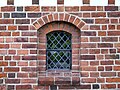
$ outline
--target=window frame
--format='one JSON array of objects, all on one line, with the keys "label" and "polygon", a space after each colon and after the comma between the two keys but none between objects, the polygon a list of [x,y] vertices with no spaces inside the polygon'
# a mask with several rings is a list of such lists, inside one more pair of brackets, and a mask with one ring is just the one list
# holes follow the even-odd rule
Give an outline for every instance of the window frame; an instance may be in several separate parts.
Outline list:
[{"label": "window frame", "polygon": [[[46,34],[46,70],[67,70],[72,70],[72,34],[66,31],[60,30],[55,30],[53,31],[52,31]],[[54,68],[50,69],[52,68],[49,69],[48,66],[48,61],[47,56],[48,58],[47,51],[55,51],[59,52],[63,50],[65,51],[69,51],[70,53],[69,64],[69,68],[67,69],[68,68],[64,69],[66,68],[60,69],[61,68],[56,68],[52,69]],[[69,35],[70,37],[70,49],[48,49],[47,46],[47,35],[55,32],[63,32]],[[66,62],[67,62],[67,61],[66,60]],[[59,61],[59,63],[60,63],[60,62]]]}]

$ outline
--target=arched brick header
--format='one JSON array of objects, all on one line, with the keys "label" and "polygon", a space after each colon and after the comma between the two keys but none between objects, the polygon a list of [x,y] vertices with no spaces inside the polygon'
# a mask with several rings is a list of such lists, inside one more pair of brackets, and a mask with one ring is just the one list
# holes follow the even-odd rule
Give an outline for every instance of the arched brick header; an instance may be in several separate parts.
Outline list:
[{"label": "arched brick header", "polygon": [[37,30],[44,25],[50,22],[57,21],[63,21],[71,23],[77,27],[77,28],[81,29],[85,24],[85,22],[83,21],[77,16],[65,13],[54,13],[47,15],[43,16],[33,23],[34,26]]}]

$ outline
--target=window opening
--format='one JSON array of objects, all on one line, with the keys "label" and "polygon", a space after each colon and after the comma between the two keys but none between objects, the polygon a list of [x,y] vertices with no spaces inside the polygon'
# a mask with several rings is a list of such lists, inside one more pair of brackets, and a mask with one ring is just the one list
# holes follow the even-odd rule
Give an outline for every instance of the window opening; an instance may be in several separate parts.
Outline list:
[{"label": "window opening", "polygon": [[55,32],[51,32],[46,35],[47,37],[47,47],[46,52],[47,50],[46,54],[47,60],[47,69],[71,69],[72,56],[71,41],[71,36],[73,36],[69,33],[64,31],[53,31]]}]

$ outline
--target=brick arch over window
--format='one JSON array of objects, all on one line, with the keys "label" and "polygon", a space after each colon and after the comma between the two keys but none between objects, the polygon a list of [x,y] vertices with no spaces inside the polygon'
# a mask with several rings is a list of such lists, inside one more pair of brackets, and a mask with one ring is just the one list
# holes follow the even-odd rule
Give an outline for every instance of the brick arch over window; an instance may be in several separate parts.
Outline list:
[{"label": "brick arch over window", "polygon": [[85,22],[83,21],[77,16],[71,14],[63,13],[54,13],[47,15],[43,16],[37,20],[33,23],[34,26],[37,30],[44,25],[51,22],[56,21],[62,21],[71,23],[77,27],[77,28],[81,29],[85,24]]},{"label": "brick arch over window", "polygon": [[[80,62],[79,64],[80,57],[79,59],[80,51],[80,37],[81,33],[80,29],[86,24],[78,18],[72,15],[60,13],[58,14],[52,14],[45,16],[42,17],[35,22],[34,25],[38,31],[38,58],[37,62],[38,66],[36,66],[40,69],[38,69],[39,83],[39,84],[44,85],[76,85],[80,84],[80,73],[79,68],[80,70]],[[65,71],[53,70],[46,70],[46,36],[49,32],[58,31],[56,30],[60,31],[64,31],[70,33],[72,36],[72,69],[70,70]],[[77,78],[77,82],[76,80]]]}]

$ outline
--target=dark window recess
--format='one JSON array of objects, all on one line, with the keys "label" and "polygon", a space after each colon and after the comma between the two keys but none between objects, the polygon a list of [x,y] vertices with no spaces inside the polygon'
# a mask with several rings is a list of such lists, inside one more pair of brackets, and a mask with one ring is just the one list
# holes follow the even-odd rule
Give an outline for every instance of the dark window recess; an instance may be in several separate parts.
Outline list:
[{"label": "dark window recess", "polygon": [[47,36],[47,53],[46,51],[47,56],[46,54],[47,60],[47,69],[71,69],[72,54],[71,43],[71,34],[68,33],[63,31],[53,31],[55,32],[48,33]]}]

